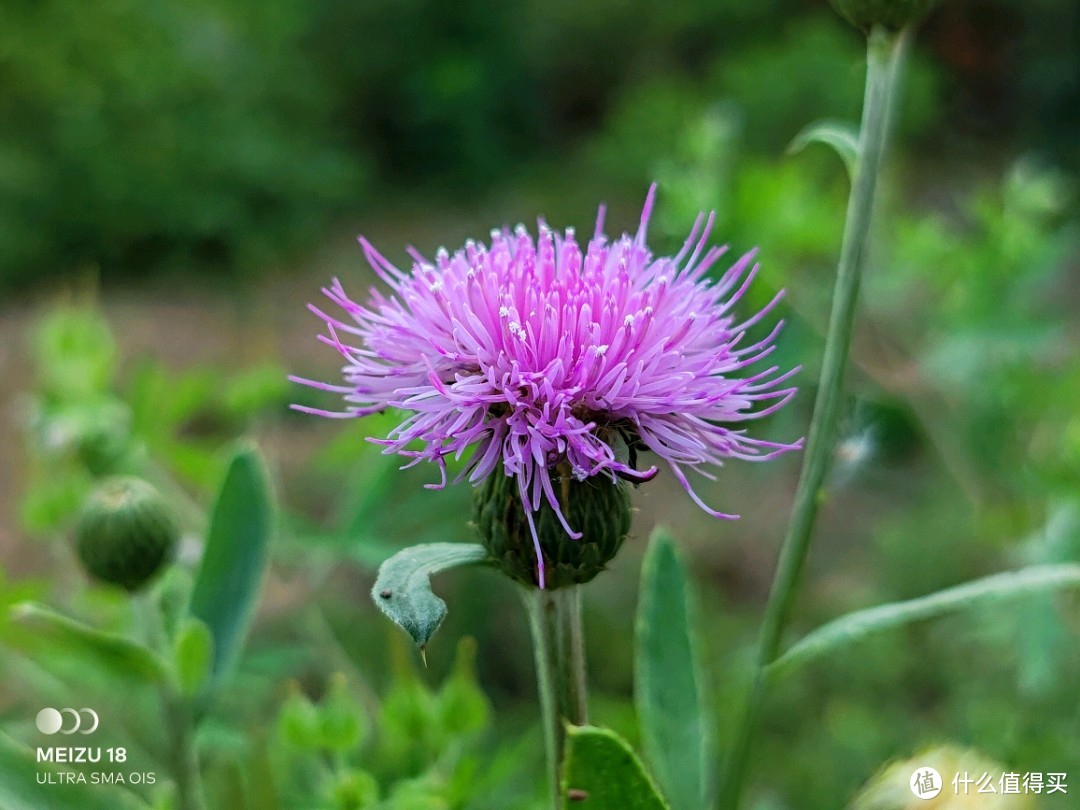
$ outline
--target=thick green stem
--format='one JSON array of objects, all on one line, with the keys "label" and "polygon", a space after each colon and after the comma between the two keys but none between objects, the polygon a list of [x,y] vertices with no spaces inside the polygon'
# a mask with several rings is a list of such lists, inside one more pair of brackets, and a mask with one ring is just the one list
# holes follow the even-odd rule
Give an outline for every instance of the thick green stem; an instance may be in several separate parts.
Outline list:
[{"label": "thick green stem", "polygon": [[766,691],[766,668],[776,657],[804,565],[833,452],[844,373],[848,359],[861,274],[870,228],[876,187],[893,104],[910,34],[909,29],[896,33],[876,26],[869,35],[867,76],[857,164],[850,195],[817,396],[788,530],[784,539],[765,610],[752,683],[726,764],[720,804],[721,810],[737,810],[753,734],[759,718]]},{"label": "thick green stem", "polygon": [[523,588],[523,596],[529,617],[534,649],[537,679],[545,738],[547,764],[553,809],[561,806],[561,771],[565,748],[565,722],[580,725],[587,723],[587,700],[583,636],[582,630],[580,585],[551,590]]}]

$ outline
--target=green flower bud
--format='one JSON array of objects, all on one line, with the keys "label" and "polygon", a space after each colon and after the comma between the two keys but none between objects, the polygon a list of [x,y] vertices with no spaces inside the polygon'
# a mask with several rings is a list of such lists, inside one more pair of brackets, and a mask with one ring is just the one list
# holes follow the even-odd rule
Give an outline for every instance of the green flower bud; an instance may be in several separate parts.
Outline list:
[{"label": "green flower bud", "polygon": [[[574,539],[567,534],[552,507],[542,497],[539,509],[533,516],[545,564],[546,588],[553,589],[587,582],[594,578],[618,552],[630,529],[631,519],[629,485],[598,476],[577,481],[566,471],[561,478],[554,478],[553,482],[563,514],[571,528],[582,533],[581,539]],[[474,519],[483,543],[500,569],[510,577],[524,584],[534,586],[538,584],[537,562],[532,536],[515,478],[495,471],[476,493]]]},{"label": "green flower bud", "polygon": [[280,737],[291,746],[302,749],[314,749],[319,747],[321,740],[320,715],[317,708],[303,692],[297,681],[289,681],[289,693],[279,712],[277,726]]},{"label": "green flower bud", "polygon": [[437,709],[442,730],[453,739],[478,733],[490,724],[492,710],[489,702],[477,683],[476,668],[477,643],[474,638],[466,637],[460,640],[457,647],[455,666],[450,676],[444,683],[437,697]]},{"label": "green flower bud", "polygon": [[377,780],[368,772],[360,770],[349,770],[339,776],[333,788],[333,807],[337,810],[361,810],[377,805],[379,798],[379,788]]},{"label": "green flower bud", "polygon": [[829,0],[838,13],[856,27],[866,31],[875,25],[881,25],[894,30],[919,21],[937,4],[938,0]]},{"label": "green flower bud", "polygon": [[137,478],[120,477],[107,480],[92,493],[84,506],[76,528],[76,549],[83,566],[93,578],[135,591],[145,585],[173,555],[179,532],[168,504],[152,485]]},{"label": "green flower bud", "polygon": [[327,691],[319,705],[322,747],[331,751],[348,752],[360,744],[365,730],[365,719],[362,708],[349,692],[347,680],[342,673],[336,673],[331,678]]}]

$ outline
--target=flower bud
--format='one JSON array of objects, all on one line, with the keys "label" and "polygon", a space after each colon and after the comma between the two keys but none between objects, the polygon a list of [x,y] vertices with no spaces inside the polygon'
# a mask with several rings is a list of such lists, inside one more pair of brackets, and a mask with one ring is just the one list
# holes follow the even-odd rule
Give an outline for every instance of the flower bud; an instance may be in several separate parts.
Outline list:
[{"label": "flower bud", "polygon": [[[596,476],[579,481],[570,476],[568,469],[562,478],[552,478],[563,514],[571,528],[582,533],[580,540],[568,536],[551,505],[543,498],[533,517],[545,564],[545,587],[551,589],[588,582],[596,576],[617,553],[630,530],[631,516],[628,484],[602,476]],[[527,585],[536,586],[538,582],[536,553],[524,506],[521,501],[516,478],[495,471],[476,493],[474,517],[482,542],[500,569],[510,577]]]},{"label": "flower bud", "polygon": [[288,695],[279,712],[277,723],[279,736],[291,746],[302,749],[315,749],[320,746],[321,738],[320,718],[318,709],[303,692],[298,682],[290,681]]},{"label": "flower bud", "polygon": [[89,574],[96,579],[121,586],[130,591],[136,591],[148,582],[171,557],[177,543],[179,532],[168,504],[152,485],[138,478],[119,477],[108,479],[92,493],[84,506],[76,528],[76,548],[79,559]]},{"label": "flower bud", "polygon": [[830,0],[835,10],[857,28],[867,31],[875,25],[881,25],[894,30],[919,21],[937,4],[938,0]]}]

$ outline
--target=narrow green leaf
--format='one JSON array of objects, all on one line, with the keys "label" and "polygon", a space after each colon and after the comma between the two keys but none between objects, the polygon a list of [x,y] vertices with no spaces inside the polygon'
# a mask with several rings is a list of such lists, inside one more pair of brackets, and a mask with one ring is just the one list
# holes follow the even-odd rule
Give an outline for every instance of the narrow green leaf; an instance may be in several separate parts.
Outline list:
[{"label": "narrow green leaf", "polygon": [[835,121],[822,121],[810,124],[797,135],[788,146],[787,153],[793,155],[813,143],[820,143],[830,146],[843,161],[848,171],[849,178],[853,180],[859,153],[859,129],[853,124]]},{"label": "narrow green leaf", "polygon": [[698,810],[705,805],[707,764],[714,760],[710,748],[709,724],[702,697],[703,676],[695,645],[693,600],[686,571],[670,535],[663,528],[653,532],[643,565],[636,626],[635,703],[641,724],[644,752],[673,810]]},{"label": "narrow green leaf", "polygon": [[4,639],[8,644],[32,656],[35,651],[46,649],[51,651],[60,650],[83,657],[115,677],[150,683],[163,682],[167,677],[167,666],[158,656],[148,649],[117,635],[103,632],[33,602],[25,602],[12,607],[10,615],[11,624]]},{"label": "narrow green leaf", "polygon": [[213,635],[214,647],[210,688],[218,686],[238,657],[257,600],[267,561],[273,520],[272,498],[267,475],[261,456],[253,446],[244,446],[231,459],[211,516],[205,551],[192,593],[189,614],[205,623]]},{"label": "narrow green leaf", "polygon": [[479,544],[434,543],[415,546],[402,550],[384,562],[380,568],[372,593],[373,600],[383,613],[406,631],[423,651],[427,643],[445,618],[447,612],[446,603],[431,591],[430,576],[448,568],[483,562],[488,558],[487,551]]},{"label": "narrow green leaf", "polygon": [[1032,566],[1015,571],[1000,573],[921,597],[901,602],[891,603],[847,614],[814,630],[793,645],[768,668],[769,677],[781,676],[835,649],[849,645],[877,632],[962,610],[1042,592],[1080,587],[1080,565],[1074,564]]},{"label": "narrow green leaf", "polygon": [[645,770],[641,762],[623,739],[610,730],[587,726],[569,726],[563,777],[563,795],[569,808],[581,807],[585,810],[668,810],[668,806]]},{"label": "narrow green leaf", "polygon": [[204,685],[212,669],[213,651],[213,637],[207,625],[200,620],[188,617],[183,622],[176,636],[174,647],[174,662],[177,679],[181,694],[190,697],[198,693]]},{"label": "narrow green leaf", "polygon": [[[123,788],[112,786],[108,787],[62,781],[58,769],[45,763],[39,764],[32,750],[17,743],[0,732],[0,806],[5,810],[43,810],[47,808],[77,808],[81,810],[148,810],[148,806],[134,795]],[[70,766],[63,770],[71,772]],[[38,778],[46,780],[43,785]]]}]

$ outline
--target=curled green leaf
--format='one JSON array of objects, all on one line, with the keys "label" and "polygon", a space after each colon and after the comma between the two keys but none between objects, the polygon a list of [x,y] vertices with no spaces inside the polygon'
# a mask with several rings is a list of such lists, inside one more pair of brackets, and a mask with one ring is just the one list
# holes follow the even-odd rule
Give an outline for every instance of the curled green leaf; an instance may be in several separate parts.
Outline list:
[{"label": "curled green leaf", "polygon": [[428,642],[445,618],[447,611],[445,602],[431,591],[430,575],[453,567],[484,562],[488,559],[488,552],[480,544],[434,543],[414,546],[400,551],[382,564],[372,591],[372,598],[381,611],[406,631],[423,652]]},{"label": "curled green leaf", "polygon": [[812,143],[821,143],[831,147],[844,163],[848,171],[849,179],[853,179],[859,155],[859,135],[858,128],[850,123],[834,121],[821,121],[810,124],[797,134],[787,148],[788,155],[797,153]]}]

